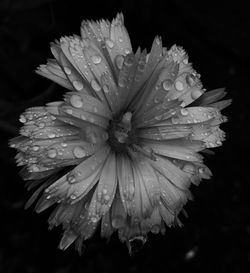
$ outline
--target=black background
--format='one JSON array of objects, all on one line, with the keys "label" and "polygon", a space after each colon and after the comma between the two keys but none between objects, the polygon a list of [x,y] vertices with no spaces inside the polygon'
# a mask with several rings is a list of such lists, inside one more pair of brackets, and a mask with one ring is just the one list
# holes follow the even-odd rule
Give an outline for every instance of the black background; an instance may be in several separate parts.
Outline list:
[{"label": "black background", "polygon": [[[0,272],[10,273],[15,272],[39,273],[98,272],[102,273],[117,272],[204,272],[249,272],[250,267],[249,166],[249,137],[247,128],[249,123],[250,37],[250,19],[246,5],[238,1],[230,3],[226,1],[148,1],[143,3],[138,1],[102,1],[18,0],[0,0],[0,132],[1,143],[0,164],[1,168],[0,193],[1,218],[0,225]],[[185,227],[168,229],[165,236],[150,236],[142,251],[132,257],[129,256],[126,246],[118,241],[117,236],[113,236],[108,244],[97,234],[87,242],[85,252],[80,257],[72,246],[65,252],[59,251],[57,247],[61,234],[60,228],[51,231],[47,230],[48,211],[38,215],[31,209],[25,211],[23,207],[30,193],[26,192],[13,159],[16,152],[8,147],[7,140],[17,135],[19,126],[18,117],[25,108],[60,99],[64,93],[63,89],[36,75],[33,70],[51,56],[48,43],[63,35],[79,34],[80,23],[82,19],[96,19],[106,18],[110,20],[120,11],[124,12],[126,26],[130,35],[134,50],[139,46],[149,50],[155,35],[159,34],[167,48],[174,44],[184,46],[194,67],[200,74],[205,88],[210,89],[226,86],[229,98],[233,98],[233,104],[224,112],[229,118],[229,122],[221,127],[227,132],[227,140],[221,148],[217,148],[214,156],[208,156],[205,162],[212,170],[214,175],[212,179],[204,182],[198,187],[193,187],[194,201],[185,206],[190,218],[182,218]]]}]

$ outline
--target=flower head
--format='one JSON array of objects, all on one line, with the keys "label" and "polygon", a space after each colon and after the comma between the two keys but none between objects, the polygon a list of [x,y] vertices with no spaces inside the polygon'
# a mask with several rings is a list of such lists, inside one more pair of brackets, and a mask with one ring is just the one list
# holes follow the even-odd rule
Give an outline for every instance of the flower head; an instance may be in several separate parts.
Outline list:
[{"label": "flower head", "polygon": [[59,247],[65,249],[75,241],[77,250],[81,249],[82,242],[92,236],[98,225],[101,225],[101,236],[108,237],[117,230],[121,241],[126,242],[131,250],[134,242],[145,243],[147,233],[164,233],[166,226],[181,225],[178,215],[191,195],[188,189],[191,183],[197,185],[201,179],[209,179],[212,173],[203,163],[201,152],[205,149],[220,146],[224,138],[224,134],[218,126],[227,119],[221,115],[221,110],[230,104],[230,100],[219,101],[225,94],[223,88],[205,92],[197,74],[188,61],[188,57],[183,49],[174,45],[168,50],[162,46],[161,38],[156,37],[149,54],[144,50],[133,53],[129,37],[123,23],[123,16],[119,13],[112,23],[102,20],[98,22],[83,21],[81,28],[81,36],[64,37],[52,44],[51,48],[54,58],[38,68],[37,73],[59,84],[68,90],[64,97],[64,101],[50,103],[43,107],[28,108],[19,120],[24,124],[20,131],[21,136],[11,140],[11,146],[19,150],[16,159],[19,166],[24,166],[22,170],[23,177],[28,180],[28,189],[39,186],[25,206],[29,207],[40,194],[35,211],[40,212],[53,205],[57,205],[49,220],[50,227],[63,225],[64,234]]}]

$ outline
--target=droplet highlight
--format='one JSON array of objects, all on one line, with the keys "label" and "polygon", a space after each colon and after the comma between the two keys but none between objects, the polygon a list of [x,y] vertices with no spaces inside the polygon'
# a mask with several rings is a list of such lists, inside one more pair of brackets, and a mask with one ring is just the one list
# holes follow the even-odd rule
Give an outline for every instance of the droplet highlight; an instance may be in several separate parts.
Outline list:
[{"label": "droplet highlight", "polygon": [[81,108],[83,105],[83,103],[81,97],[77,95],[72,95],[70,99],[70,102],[73,107],[77,108]]}]

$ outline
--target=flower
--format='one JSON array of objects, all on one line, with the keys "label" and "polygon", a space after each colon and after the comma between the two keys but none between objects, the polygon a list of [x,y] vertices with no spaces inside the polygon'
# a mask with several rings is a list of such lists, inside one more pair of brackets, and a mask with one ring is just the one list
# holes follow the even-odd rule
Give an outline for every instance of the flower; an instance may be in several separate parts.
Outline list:
[{"label": "flower", "polygon": [[63,37],[50,46],[55,59],[49,59],[47,64],[39,67],[36,72],[68,89],[63,101],[49,103],[44,107],[35,107],[27,109],[20,119],[23,124],[19,136],[11,140],[10,145],[18,150],[16,158],[18,166],[24,166],[21,172],[25,180],[28,180],[28,190],[38,186],[26,205],[27,208],[40,196],[35,211],[40,212],[56,204],[56,208],[49,219],[50,228],[62,224],[64,232],[59,248],[65,249],[74,242],[80,252],[83,241],[91,237],[100,223],[102,236],[109,238],[114,231],[118,231],[120,241],[126,242],[131,252],[134,244],[145,243],[147,233],[164,233],[166,226],[181,225],[178,215],[191,195],[189,188],[190,184],[198,185],[201,179],[209,179],[212,173],[203,163],[203,156],[198,153],[221,145],[225,135],[218,126],[227,119],[219,112],[230,104],[230,100],[218,101],[225,96],[224,89],[218,89],[207,92],[202,87],[199,76],[188,61],[188,56],[182,48],[175,45],[168,50],[163,46],[160,37],[155,38],[150,53],[139,49],[133,53],[129,37],[125,28],[122,14],[118,14],[112,22],[102,20],[98,22],[82,21],[81,36]]}]

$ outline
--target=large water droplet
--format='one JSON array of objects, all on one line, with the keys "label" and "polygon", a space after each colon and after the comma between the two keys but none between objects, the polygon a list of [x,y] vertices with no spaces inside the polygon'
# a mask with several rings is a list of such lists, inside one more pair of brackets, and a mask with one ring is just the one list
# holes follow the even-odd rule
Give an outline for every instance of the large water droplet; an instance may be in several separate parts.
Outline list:
[{"label": "large water droplet", "polygon": [[48,157],[53,159],[54,158],[57,156],[57,151],[54,149],[52,149],[48,151]]},{"label": "large water droplet", "polygon": [[172,84],[173,84],[171,80],[168,79],[168,80],[163,81],[162,85],[164,90],[168,91],[171,90],[172,86]]},{"label": "large water droplet", "polygon": [[21,115],[19,119],[19,120],[21,123],[25,123],[27,121],[25,117],[23,116],[25,115]]},{"label": "large water droplet", "polygon": [[68,67],[64,67],[64,70],[67,75],[70,75],[71,73],[71,69]]},{"label": "large water droplet", "polygon": [[83,84],[79,81],[73,81],[73,87],[78,91],[82,90],[83,88]]},{"label": "large water droplet", "polygon": [[77,108],[81,108],[83,105],[83,103],[80,96],[76,95],[72,95],[70,99],[70,103],[71,103],[73,107]]},{"label": "large water droplet", "polygon": [[108,39],[106,40],[106,44],[109,48],[113,48],[114,44],[114,42]]},{"label": "large water droplet", "polygon": [[178,81],[175,82],[175,87],[177,91],[182,91],[184,88],[184,86],[182,82],[178,80]]},{"label": "large water droplet", "polygon": [[123,65],[124,60],[124,56],[122,55],[117,55],[115,59],[115,62],[118,69],[121,69]]},{"label": "large water droplet", "polygon": [[181,113],[183,116],[187,116],[188,114],[188,110],[186,109],[181,109]]},{"label": "large water droplet", "polygon": [[67,177],[67,181],[71,184],[75,183],[76,181],[75,177],[73,176],[75,175],[70,175]]},{"label": "large water droplet", "polygon": [[96,80],[93,79],[91,82],[91,87],[97,92],[101,90],[101,88],[99,84],[98,84]]},{"label": "large water droplet", "polygon": [[33,151],[37,151],[41,148],[37,145],[36,145],[32,147]]},{"label": "large water droplet", "polygon": [[49,133],[47,136],[49,137],[47,138],[55,138],[57,136],[53,133]]},{"label": "large water droplet", "polygon": [[82,147],[78,146],[73,149],[73,153],[76,158],[82,158],[86,156],[86,152]]},{"label": "large water droplet", "polygon": [[98,64],[101,63],[101,59],[102,60],[100,56],[96,55],[95,55],[91,57],[91,59],[94,64]]},{"label": "large water droplet", "polygon": [[103,90],[106,94],[109,93],[109,87],[106,85],[104,85],[103,88]]},{"label": "large water droplet", "polygon": [[45,127],[45,123],[42,122],[38,124],[38,126],[41,130],[42,129]]}]

